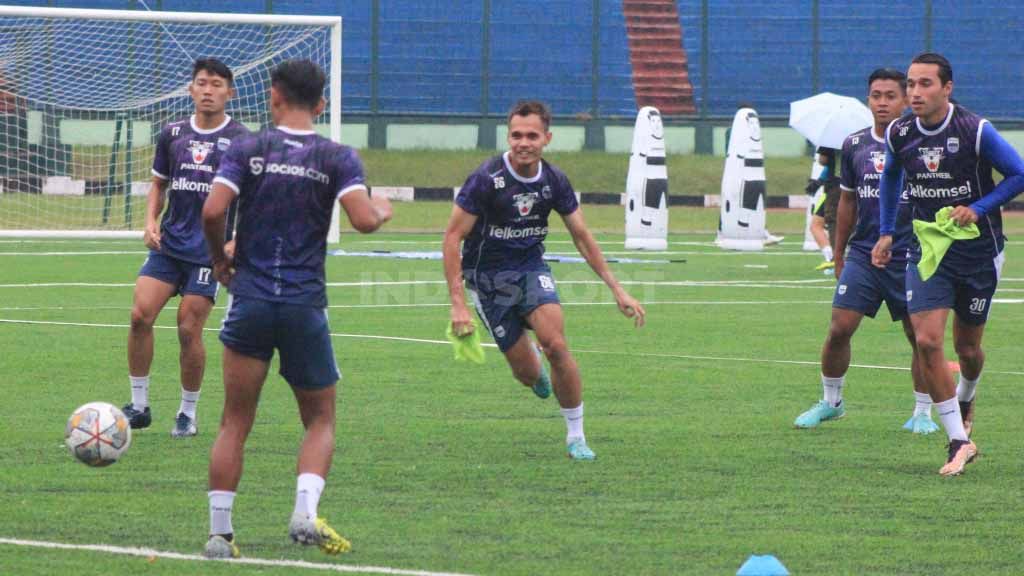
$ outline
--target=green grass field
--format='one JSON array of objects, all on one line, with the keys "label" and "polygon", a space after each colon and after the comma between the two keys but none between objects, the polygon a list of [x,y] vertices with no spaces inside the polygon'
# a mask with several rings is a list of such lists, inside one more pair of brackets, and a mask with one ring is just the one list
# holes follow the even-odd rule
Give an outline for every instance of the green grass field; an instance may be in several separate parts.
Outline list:
[{"label": "green grass field", "polygon": [[[801,212],[770,212],[769,229],[790,237],[762,253],[725,253],[710,245],[718,211],[673,209],[670,251],[686,263],[615,264],[615,273],[648,308],[648,326],[635,331],[585,264],[552,264],[566,312],[568,337],[584,376],[587,439],[598,455],[596,463],[571,463],[563,453],[564,424],[553,399],[542,402],[518,384],[493,348],[483,366],[455,363],[443,336],[448,314],[440,262],[347,257],[328,259],[330,318],[341,371],[337,454],[320,510],[354,544],[352,553],[334,559],[290,544],[286,530],[294,499],[294,462],[302,430],[288,386],[274,374],[264,390],[233,517],[238,540],[245,557],[440,573],[521,575],[648,574],[730,575],[752,554],[775,554],[794,575],[864,575],[1019,574],[1024,563],[1020,509],[1022,370],[1018,343],[1024,339],[1024,264],[1010,254],[986,339],[987,366],[979,391],[975,438],[982,454],[962,478],[944,479],[936,474],[945,457],[943,433],[918,438],[899,428],[912,412],[908,346],[884,310],[857,333],[846,390],[847,418],[812,431],[795,431],[791,421],[821,395],[817,360],[828,323],[833,282],[812,269],[821,256],[799,251]],[[208,367],[199,412],[200,436],[176,441],[168,435],[179,397],[174,310],[159,317],[151,394],[155,426],[136,434],[124,460],[107,469],[90,469],[72,460],[61,440],[65,420],[77,405],[99,399],[120,405],[129,398],[125,356],[132,286],[145,252],[138,241],[0,240],[0,370],[3,394],[0,453],[0,574],[293,575],[323,572],[297,566],[243,565],[14,545],[9,540],[137,547],[189,555],[201,552],[207,530],[206,469],[222,401],[221,346],[215,334],[223,314],[223,297],[207,324]],[[342,235],[347,250],[438,250],[447,204],[400,205],[389,232],[372,236]],[[621,207],[584,207],[610,255],[622,254]],[[572,245],[562,228],[554,227],[548,253],[572,253]],[[1019,238],[1024,220],[1009,218],[1008,235]]]}]

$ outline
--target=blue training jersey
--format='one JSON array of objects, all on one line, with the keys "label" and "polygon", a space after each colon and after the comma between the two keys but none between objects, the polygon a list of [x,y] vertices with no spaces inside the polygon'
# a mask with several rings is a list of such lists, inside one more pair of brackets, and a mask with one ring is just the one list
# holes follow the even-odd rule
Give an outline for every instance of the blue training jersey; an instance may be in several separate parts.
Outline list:
[{"label": "blue training jersey", "polygon": [[[946,117],[939,126],[927,127],[912,113],[890,123],[886,134],[890,155],[904,171],[914,219],[933,222],[937,211],[946,206],[970,205],[992,192],[995,187],[992,175],[993,165],[982,152],[982,132],[988,124],[986,120],[958,105],[950,104]],[[964,267],[985,260],[991,260],[1003,250],[1004,240],[1000,210],[998,208],[980,216],[977,224],[981,235],[975,239],[954,241],[943,259],[955,267]],[[915,236],[911,257],[916,263],[920,256],[920,249]]]},{"label": "blue training jersey", "polygon": [[250,134],[246,127],[228,116],[220,126],[209,130],[198,129],[193,116],[189,119],[168,124],[161,131],[158,137],[152,171],[153,175],[168,182],[167,206],[161,221],[161,245],[160,252],[178,259],[209,267],[210,258],[202,227],[201,216],[202,208],[211,188],[213,179],[222,156],[234,141]]},{"label": "blue training jersey", "polygon": [[553,165],[542,159],[536,175],[532,178],[524,178],[513,170],[505,153],[487,160],[471,174],[456,196],[455,203],[467,212],[479,218],[465,239],[462,250],[462,263],[465,277],[472,283],[476,272],[517,271],[529,271],[543,268],[544,241],[548,231],[548,218],[552,209],[565,216],[578,209],[578,200],[566,175]]},{"label": "blue training jersey", "polygon": [[[876,135],[872,127],[867,127],[848,136],[843,143],[841,166],[842,173],[840,186],[843,191],[857,193],[857,222],[848,244],[849,252],[848,257],[870,264],[872,250],[879,237],[879,187],[885,164],[886,151],[884,138]],[[908,197],[905,189],[900,198],[890,266],[904,267],[911,245],[912,227]]]},{"label": "blue training jersey", "polygon": [[227,185],[238,194],[238,220],[236,234],[235,263],[236,273],[229,288],[231,293],[269,301],[324,307],[327,303],[325,285],[325,256],[332,211],[337,200],[349,192],[366,189],[362,164],[354,149],[333,142],[310,131],[298,131],[281,127],[267,129],[235,144],[221,163],[215,181]]}]

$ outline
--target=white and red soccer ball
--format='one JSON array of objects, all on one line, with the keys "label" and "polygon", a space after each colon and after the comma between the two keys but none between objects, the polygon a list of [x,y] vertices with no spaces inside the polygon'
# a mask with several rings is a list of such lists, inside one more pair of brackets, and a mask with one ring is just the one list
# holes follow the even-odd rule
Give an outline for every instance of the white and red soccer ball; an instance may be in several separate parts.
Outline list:
[{"label": "white and red soccer ball", "polygon": [[107,466],[117,461],[131,444],[131,429],[128,419],[121,410],[111,404],[103,402],[91,402],[77,408],[68,419],[65,430],[65,443],[74,457],[83,463],[95,467]]}]

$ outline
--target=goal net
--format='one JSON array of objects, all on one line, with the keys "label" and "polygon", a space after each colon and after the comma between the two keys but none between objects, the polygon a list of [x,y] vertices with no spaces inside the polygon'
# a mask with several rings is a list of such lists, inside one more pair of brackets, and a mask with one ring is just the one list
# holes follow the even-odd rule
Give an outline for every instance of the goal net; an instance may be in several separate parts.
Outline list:
[{"label": "goal net", "polygon": [[317,131],[337,141],[340,137],[341,18],[319,17],[0,7],[0,236],[141,237],[156,139],[164,123],[188,118],[195,109],[187,90],[194,60],[210,56],[225,62],[234,72],[236,96],[228,103],[227,113],[255,131],[269,124],[268,95],[271,68],[283,60],[305,57],[319,64],[329,76],[328,109],[317,120]]}]

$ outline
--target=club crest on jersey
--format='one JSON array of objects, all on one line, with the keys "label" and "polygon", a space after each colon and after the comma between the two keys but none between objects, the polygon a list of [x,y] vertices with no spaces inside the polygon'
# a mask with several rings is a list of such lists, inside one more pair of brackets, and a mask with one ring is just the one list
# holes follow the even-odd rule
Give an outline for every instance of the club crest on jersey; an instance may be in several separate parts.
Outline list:
[{"label": "club crest on jersey", "polygon": [[521,217],[529,215],[536,200],[536,193],[526,193],[522,194],[517,194],[513,197],[513,201]]},{"label": "club crest on jersey", "polygon": [[884,171],[885,163],[885,159],[886,153],[881,151],[872,151],[870,155],[872,162],[874,168],[877,173],[881,173]]},{"label": "club crest on jersey", "polygon": [[545,200],[549,200],[551,197],[551,187],[548,185],[544,185],[541,191],[541,195]]},{"label": "club crest on jersey", "polygon": [[940,165],[940,161],[944,156],[942,147],[924,147],[919,148],[920,158],[929,172],[936,172]]},{"label": "club crest on jersey", "polygon": [[204,142],[191,140],[189,146],[193,161],[196,164],[202,164],[205,160],[212,149],[214,144],[211,142]]},{"label": "club crest on jersey", "polygon": [[958,137],[950,137],[947,139],[946,148],[950,154],[954,154],[958,152],[959,148],[959,141]]},{"label": "club crest on jersey", "polygon": [[223,151],[221,152],[227,151],[230,145],[231,141],[230,139],[224,137],[220,137],[217,142],[217,146],[218,150]]}]

